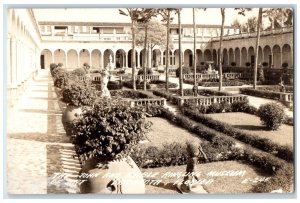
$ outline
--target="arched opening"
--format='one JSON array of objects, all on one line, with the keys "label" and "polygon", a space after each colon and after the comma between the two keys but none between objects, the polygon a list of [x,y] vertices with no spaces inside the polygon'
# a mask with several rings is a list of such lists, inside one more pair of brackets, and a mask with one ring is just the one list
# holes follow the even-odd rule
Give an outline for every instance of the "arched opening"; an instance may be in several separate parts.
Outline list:
[{"label": "arched opening", "polygon": [[[132,50],[133,49],[129,50],[128,55],[128,67],[132,68],[133,67],[132,64]],[[135,60],[136,66],[137,68],[137,64],[138,62],[137,63],[138,59],[137,61],[138,54],[136,50],[135,51],[136,55],[135,53]]]},{"label": "arched opening", "polygon": [[183,56],[184,60],[184,66],[187,67],[192,67],[193,63],[193,54],[191,50],[187,49],[184,51],[184,58]]},{"label": "arched opening", "polygon": [[248,57],[247,62],[250,62],[252,68],[254,66],[255,60],[255,54],[254,49],[251,45],[251,47],[249,47],[248,52]]},{"label": "arched opening", "polygon": [[40,57],[41,69],[46,69],[50,68],[50,64],[52,63],[52,52],[50,50],[46,49],[45,49],[43,50],[42,51]]},{"label": "arched opening", "polygon": [[154,49],[152,52],[152,65],[153,67],[157,67],[162,65],[161,56],[161,50],[157,49]]},{"label": "arched opening", "polygon": [[204,52],[204,61],[212,61],[212,55],[210,50],[208,49],[207,48]]},{"label": "arched opening", "polygon": [[218,63],[218,57],[217,50],[215,49],[213,49],[213,60],[215,65],[219,64]]},{"label": "arched opening", "polygon": [[113,51],[111,49],[107,49],[104,51],[103,58],[103,67],[106,67],[110,64],[108,63],[113,63],[110,65],[114,66],[115,62],[115,57]]},{"label": "arched opening", "polygon": [[90,54],[88,50],[86,49],[84,49],[80,51],[79,56],[79,62],[78,66],[80,67],[84,67],[83,66],[84,63],[88,63],[90,66]]},{"label": "arched opening", "polygon": [[[174,58],[171,50],[169,50],[169,66],[174,65],[175,61],[175,58]],[[163,65],[166,65],[166,49],[163,54],[164,54],[163,57]]]},{"label": "arched opening", "polygon": [[226,66],[229,64],[229,58],[227,49],[224,49],[223,52],[223,65]]},{"label": "arched opening", "polygon": [[116,68],[121,68],[126,67],[126,53],[123,49],[119,49],[118,51],[117,49],[116,56]]},{"label": "arched opening", "polygon": [[269,47],[268,45],[264,47],[263,50],[263,58],[264,62],[268,63],[268,67],[271,67],[273,63],[273,60],[270,45]]},{"label": "arched opening", "polygon": [[203,56],[203,52],[199,49],[196,50],[196,54],[197,58],[196,56],[197,61],[196,66],[200,66],[202,61],[203,63],[204,61]]},{"label": "arched opening", "polygon": [[276,68],[281,68],[282,63],[281,62],[281,50],[279,46],[277,45],[276,44],[273,48],[273,67]]},{"label": "arched opening", "polygon": [[229,61],[228,65],[232,66],[231,65],[234,61],[235,63],[235,58],[234,60],[235,56],[234,58],[234,52],[232,48],[230,48],[229,51]]},{"label": "arched opening", "polygon": [[66,67],[66,55],[64,51],[65,50],[59,49],[57,49],[54,53],[54,61],[56,64],[61,63],[63,64],[63,67]]},{"label": "arched opening", "polygon": [[241,50],[241,66],[245,67],[247,62],[248,62],[247,59],[247,50],[244,46]]},{"label": "arched opening", "polygon": [[78,54],[76,50],[72,49],[68,51],[67,54],[67,68],[70,69],[75,69],[79,67],[78,60]]},{"label": "arched opening", "polygon": [[91,68],[97,69],[101,69],[99,68],[102,67],[101,58],[101,54],[100,50],[96,49],[92,51],[91,54]]},{"label": "arched opening", "polygon": [[239,48],[235,48],[235,58],[236,66],[241,66],[241,58],[240,49]]},{"label": "arched opening", "polygon": [[288,63],[288,67],[290,68],[293,67],[293,56],[292,54],[290,45],[286,44],[284,44],[284,46],[282,48],[282,63]]}]

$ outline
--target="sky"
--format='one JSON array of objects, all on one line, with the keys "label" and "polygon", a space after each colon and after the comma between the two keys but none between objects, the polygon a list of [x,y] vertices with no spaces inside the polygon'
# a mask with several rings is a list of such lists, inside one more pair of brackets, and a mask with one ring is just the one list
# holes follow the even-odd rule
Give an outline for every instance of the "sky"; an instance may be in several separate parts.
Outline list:
[{"label": "sky", "polygon": [[[120,15],[117,8],[109,9],[111,8],[83,8],[51,9],[47,8],[45,9],[34,9],[35,16],[38,21],[66,21],[66,18],[68,21],[83,22],[130,22],[130,18],[125,16]],[[201,10],[196,11],[196,24],[206,24],[221,25],[221,14],[219,8],[209,8],[205,11]],[[231,25],[232,21],[237,18],[240,22],[244,22],[250,17],[258,15],[258,9],[253,7],[252,11],[246,13],[246,16],[238,15],[236,11],[232,8],[226,8],[225,21],[225,25]],[[181,15],[181,22],[184,24],[193,24],[192,13],[192,8],[183,8]],[[174,20],[177,24],[177,17],[175,14]]]}]

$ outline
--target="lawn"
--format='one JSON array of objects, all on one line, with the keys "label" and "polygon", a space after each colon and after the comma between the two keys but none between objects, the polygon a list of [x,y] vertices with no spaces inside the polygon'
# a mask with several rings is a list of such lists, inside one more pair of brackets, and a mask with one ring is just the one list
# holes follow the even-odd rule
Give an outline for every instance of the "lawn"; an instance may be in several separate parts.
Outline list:
[{"label": "lawn", "polygon": [[[203,181],[203,188],[210,194],[236,194],[251,193],[252,187],[256,184],[254,180],[268,181],[269,175],[264,173],[260,170],[246,164],[236,161],[226,161],[222,162],[215,162],[203,164],[198,164],[196,167],[196,172],[200,172],[199,180]],[[141,169],[144,176],[147,180],[152,180],[152,182],[148,181],[148,184],[146,184],[146,194],[178,194],[178,192],[175,184],[182,181],[183,177],[172,177],[172,174],[178,173],[182,172],[184,174],[186,167],[185,165],[181,166],[176,166],[156,168]],[[220,173],[217,176],[213,176],[213,172],[227,172],[229,171],[233,172],[231,174],[236,176],[226,176],[224,173],[222,177]],[[154,177],[150,176],[156,174]]]},{"label": "lawn", "polygon": [[262,125],[259,117],[250,114],[239,112],[234,112],[229,113],[225,113],[209,114],[206,115],[216,120],[224,122],[232,125],[236,128],[240,129],[248,133],[250,133],[257,136],[268,139],[280,145],[285,145],[289,146],[293,148],[293,126],[282,124],[278,130],[274,131],[272,131],[266,130],[265,126]]},{"label": "lawn", "polygon": [[147,135],[149,142],[143,143],[147,146],[155,146],[160,147],[165,143],[171,143],[176,142],[184,144],[188,141],[195,142],[203,142],[197,135],[190,133],[190,132],[171,123],[167,120],[163,118],[155,117],[149,117],[151,118],[147,118],[147,120],[152,122],[153,124],[151,128],[151,130]]}]

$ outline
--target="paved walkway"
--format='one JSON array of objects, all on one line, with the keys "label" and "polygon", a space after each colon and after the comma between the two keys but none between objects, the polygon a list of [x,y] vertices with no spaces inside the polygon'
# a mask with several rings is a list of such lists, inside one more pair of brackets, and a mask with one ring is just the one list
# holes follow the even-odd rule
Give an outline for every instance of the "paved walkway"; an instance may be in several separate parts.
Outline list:
[{"label": "paved walkway", "polygon": [[65,133],[61,121],[62,114],[57,102],[57,98],[53,86],[53,82],[49,75],[49,70],[44,70],[40,72],[38,79],[30,83],[27,90],[16,106],[8,111],[6,144],[7,166],[7,194],[32,194],[67,193],[75,193],[77,188],[59,187],[66,183],[56,182],[58,184],[53,184],[52,180],[56,173],[78,173],[79,165],[78,161],[72,157],[74,152],[73,147]]}]

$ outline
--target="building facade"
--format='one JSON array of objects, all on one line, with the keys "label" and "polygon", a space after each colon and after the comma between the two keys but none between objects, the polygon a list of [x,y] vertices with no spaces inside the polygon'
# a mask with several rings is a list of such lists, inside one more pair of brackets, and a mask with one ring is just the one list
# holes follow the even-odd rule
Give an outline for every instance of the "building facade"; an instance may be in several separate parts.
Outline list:
[{"label": "building facade", "polygon": [[[67,22],[37,21],[34,14],[34,9],[7,9],[7,56],[6,63],[8,95],[12,103],[16,100],[26,86],[27,81],[31,79],[37,74],[40,69],[48,69],[51,63],[62,63],[64,68],[71,69],[82,67],[83,63],[88,63],[95,69],[101,69],[108,64],[110,55],[115,68],[130,68],[132,64],[131,60],[132,50],[130,29],[131,27],[130,23],[120,23],[114,22],[110,23],[94,22]],[[262,31],[258,56],[258,63],[266,62],[270,68],[281,68],[283,63],[288,63],[289,68],[293,68],[293,27],[278,30]],[[228,26],[225,26],[223,50],[223,62],[224,66],[231,66],[233,62],[240,67],[245,67],[247,63],[254,63],[256,33],[247,33],[239,34],[240,31]],[[213,61],[217,65],[219,53],[219,38],[221,27],[218,25],[197,25],[196,34],[197,38],[196,53],[196,64],[199,65],[203,62],[208,61]],[[182,24],[182,42],[183,62],[184,66],[189,67],[193,66],[193,25],[189,24]],[[179,63],[178,34],[179,32],[178,25],[172,23],[170,31],[173,46],[170,51],[170,67],[178,67]],[[151,67],[164,67],[166,64],[166,51],[160,47],[156,46],[151,51],[148,57]],[[144,52],[143,47],[136,47],[136,65],[138,68],[142,66],[144,58]]]}]

